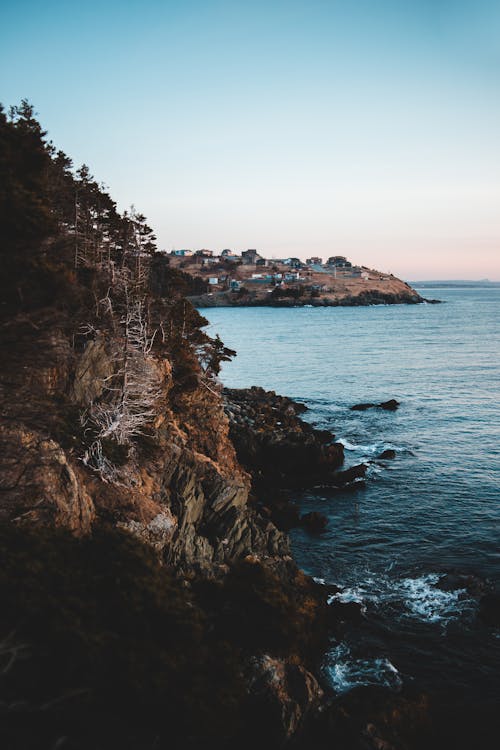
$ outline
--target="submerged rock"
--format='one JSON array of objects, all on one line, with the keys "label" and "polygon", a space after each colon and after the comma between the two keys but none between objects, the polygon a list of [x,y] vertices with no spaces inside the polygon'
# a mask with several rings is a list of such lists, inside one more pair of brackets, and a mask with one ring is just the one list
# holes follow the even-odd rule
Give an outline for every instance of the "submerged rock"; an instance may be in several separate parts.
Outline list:
[{"label": "submerged rock", "polygon": [[321,532],[325,530],[328,523],[327,517],[320,513],[316,511],[312,511],[305,514],[300,518],[300,525],[307,529],[308,531],[317,533]]},{"label": "submerged rock", "polygon": [[379,459],[384,460],[394,459],[396,456],[396,451],[392,449],[386,449],[376,457]]},{"label": "submerged rock", "polygon": [[366,402],[364,403],[360,403],[352,406],[351,409],[353,411],[364,411],[369,409],[375,407],[375,404],[370,402]]},{"label": "submerged rock", "polygon": [[396,399],[391,399],[387,401],[379,403],[378,405],[379,407],[385,410],[396,411],[400,404]]},{"label": "submerged rock", "polygon": [[496,590],[493,592],[489,593],[482,597],[479,603],[479,617],[485,624],[496,627],[500,626],[500,590]]},{"label": "submerged rock", "polygon": [[395,399],[390,399],[390,400],[376,404],[371,402],[364,402],[357,404],[353,405],[350,409],[352,411],[365,411],[371,408],[380,408],[387,411],[393,411],[397,410],[401,403]]}]

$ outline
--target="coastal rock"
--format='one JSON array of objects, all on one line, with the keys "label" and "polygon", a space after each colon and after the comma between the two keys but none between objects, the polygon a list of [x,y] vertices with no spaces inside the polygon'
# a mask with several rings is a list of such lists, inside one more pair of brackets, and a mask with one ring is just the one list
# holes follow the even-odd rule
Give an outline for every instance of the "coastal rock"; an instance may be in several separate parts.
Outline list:
[{"label": "coastal rock", "polygon": [[343,471],[337,472],[332,476],[332,484],[337,487],[343,487],[363,479],[365,476],[368,468],[366,464],[362,463],[351,467]]},{"label": "coastal rock", "polygon": [[391,399],[387,401],[379,404],[378,403],[379,408],[390,411],[396,411],[400,404],[396,399]]},{"label": "coastal rock", "polygon": [[396,458],[396,451],[393,449],[386,449],[380,453],[377,457],[378,459],[385,460],[391,460],[395,458]]},{"label": "coastal rock", "polygon": [[320,513],[315,511],[313,511],[305,514],[300,517],[300,525],[309,531],[315,533],[319,533],[323,532],[326,528],[328,521],[327,517]]},{"label": "coastal rock", "polygon": [[316,714],[316,721],[313,728],[316,744],[310,746],[322,748],[345,748],[351,750],[415,750],[419,748],[437,747],[444,748],[443,744],[433,745],[430,733],[431,715],[429,700],[425,694],[407,695],[398,695],[386,688],[373,686],[356,688],[337,698],[323,712]]},{"label": "coastal rock", "polygon": [[334,442],[336,436],[325,430],[318,430],[297,416],[305,410],[303,405],[261,388],[224,389],[225,406],[230,426],[230,436],[236,448],[238,458],[252,476],[254,490],[258,493],[274,487],[304,487],[327,480],[343,462],[344,456],[343,445]]},{"label": "coastal rock", "polygon": [[391,399],[385,402],[381,402],[377,404],[369,402],[365,402],[354,405],[349,409],[352,411],[365,411],[371,408],[379,408],[388,411],[393,411],[397,410],[400,404],[396,399]]},{"label": "coastal rock", "polygon": [[361,603],[352,601],[344,602],[334,598],[328,605],[328,620],[330,627],[335,627],[341,622],[346,622],[355,623],[360,622],[363,618],[363,608]]},{"label": "coastal rock", "polygon": [[297,734],[310,713],[317,707],[323,696],[323,692],[315,677],[302,666],[283,659],[265,654],[251,660],[249,667],[249,687],[252,707],[259,719],[266,727],[270,747],[275,743],[279,746]]},{"label": "coastal rock", "polygon": [[500,590],[496,590],[482,597],[479,603],[479,618],[487,625],[496,627],[500,627]]},{"label": "coastal rock", "polygon": [[449,572],[442,576],[437,583],[437,587],[445,591],[449,591],[464,590],[472,596],[479,596],[484,595],[487,590],[487,585],[484,580],[472,574],[456,573]]}]

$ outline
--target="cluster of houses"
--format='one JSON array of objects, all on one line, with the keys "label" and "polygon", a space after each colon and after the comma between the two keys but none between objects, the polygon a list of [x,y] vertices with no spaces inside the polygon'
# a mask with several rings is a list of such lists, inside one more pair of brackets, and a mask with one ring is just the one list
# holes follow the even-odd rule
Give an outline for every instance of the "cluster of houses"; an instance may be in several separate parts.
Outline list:
[{"label": "cluster of houses", "polygon": [[[184,259],[190,265],[200,265],[209,271],[211,266],[218,266],[217,270],[229,270],[228,264],[234,264],[235,268],[242,266],[252,266],[256,268],[262,268],[262,272],[255,272],[245,276],[244,283],[254,284],[281,285],[288,283],[295,283],[309,280],[313,273],[322,273],[342,277],[355,277],[367,280],[369,276],[367,269],[355,266],[344,256],[331,256],[324,263],[322,258],[314,256],[304,261],[295,257],[291,257],[279,259],[267,259],[258,253],[256,249],[247,249],[238,254],[229,249],[225,249],[218,255],[211,250],[205,249],[194,251],[187,249],[171,250],[170,256]],[[232,290],[238,290],[242,282],[237,279],[231,278],[233,274],[227,273],[217,275],[213,274],[208,277],[208,282],[212,287],[223,285]],[[267,273],[266,268],[270,269]]]}]

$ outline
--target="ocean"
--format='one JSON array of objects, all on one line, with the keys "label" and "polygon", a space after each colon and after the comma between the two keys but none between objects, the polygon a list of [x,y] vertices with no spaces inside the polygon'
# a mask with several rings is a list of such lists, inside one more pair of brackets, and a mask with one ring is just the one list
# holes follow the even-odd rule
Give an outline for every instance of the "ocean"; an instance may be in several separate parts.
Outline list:
[{"label": "ocean", "polygon": [[[323,662],[323,679],[338,694],[364,684],[382,684],[398,690],[403,685],[426,691],[459,709],[490,712],[500,707],[500,630],[483,625],[476,614],[482,587],[500,585],[500,289],[445,289],[424,290],[423,294],[444,301],[439,305],[426,304],[348,308],[225,308],[200,310],[210,323],[208,332],[219,334],[227,346],[237,350],[237,358],[224,365],[221,378],[228,387],[262,386],[307,404],[306,420],[334,432],[345,448],[346,466],[369,461],[367,481],[340,492],[317,487],[295,497],[305,511],[318,510],[329,518],[328,528],[322,535],[312,535],[301,529],[291,531],[293,553],[300,567],[317,579],[343,587],[342,599],[361,602],[366,617],[361,624],[347,628],[344,638],[332,642]],[[358,402],[380,402],[393,398],[401,403],[396,413],[373,409],[361,413],[349,409]],[[397,451],[395,460],[376,459],[385,448]],[[463,575],[472,576],[470,585],[463,584]]]}]

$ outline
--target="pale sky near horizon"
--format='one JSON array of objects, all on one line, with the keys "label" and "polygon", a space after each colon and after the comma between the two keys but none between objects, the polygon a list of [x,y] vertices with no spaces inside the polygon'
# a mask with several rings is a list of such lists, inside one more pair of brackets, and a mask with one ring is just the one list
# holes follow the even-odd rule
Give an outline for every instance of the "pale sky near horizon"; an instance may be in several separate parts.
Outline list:
[{"label": "pale sky near horizon", "polygon": [[346,254],[354,261],[407,279],[500,278],[500,0],[271,0],[265,1],[167,0],[89,0],[79,5],[60,0],[2,0],[0,7],[0,100],[6,107],[28,97],[53,141],[79,164],[86,162],[97,179],[105,183],[122,211],[132,203],[147,216],[163,248],[256,248],[268,257]]}]

